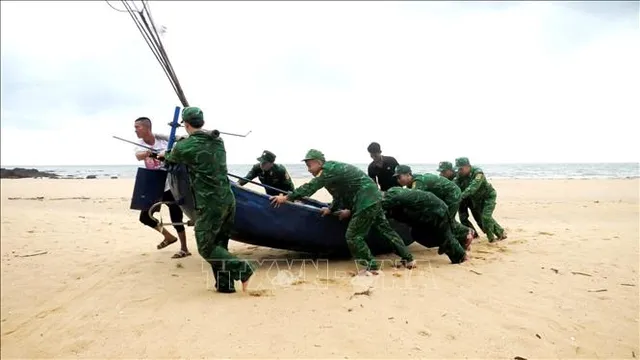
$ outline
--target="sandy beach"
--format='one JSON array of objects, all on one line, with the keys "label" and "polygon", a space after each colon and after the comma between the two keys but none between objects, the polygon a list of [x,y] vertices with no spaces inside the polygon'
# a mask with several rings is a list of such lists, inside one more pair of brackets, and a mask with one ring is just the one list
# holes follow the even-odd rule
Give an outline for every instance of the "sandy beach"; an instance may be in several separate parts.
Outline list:
[{"label": "sandy beach", "polygon": [[[410,248],[421,266],[414,271],[385,269],[382,276],[352,278],[346,273],[356,267],[351,260],[320,262],[317,268],[294,263],[288,272],[285,262],[263,263],[250,284],[251,293],[226,295],[213,292],[209,266],[198,256],[192,227],[187,234],[192,257],[176,260],[170,258],[178,244],[156,251],[159,235],[138,222],[138,212],[128,210],[134,179],[88,180],[1,180],[2,225],[1,230],[1,358],[25,358],[421,358],[621,358],[639,358],[639,180],[492,180],[498,192],[497,220],[508,230],[508,240],[490,245],[484,236],[473,243],[470,262],[452,266],[446,257],[414,243]],[[258,260],[295,259],[299,254],[231,242],[232,253]],[[322,191],[313,197],[328,201],[327,193]],[[380,259],[396,259],[391,254]],[[165,208],[162,218],[169,219]]]}]

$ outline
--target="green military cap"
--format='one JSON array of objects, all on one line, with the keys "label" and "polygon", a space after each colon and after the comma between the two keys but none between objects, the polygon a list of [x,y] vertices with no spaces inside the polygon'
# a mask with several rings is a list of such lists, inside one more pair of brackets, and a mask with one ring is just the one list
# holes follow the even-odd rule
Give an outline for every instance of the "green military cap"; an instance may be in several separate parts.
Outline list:
[{"label": "green military cap", "polygon": [[407,165],[398,165],[395,170],[394,176],[397,176],[406,174],[410,174],[412,173],[411,168]]},{"label": "green military cap", "polygon": [[453,166],[451,162],[445,161],[441,162],[440,161],[437,171],[441,172],[447,170],[453,170]]},{"label": "green military cap", "polygon": [[182,112],[182,121],[185,122],[192,124],[197,123],[203,123],[204,121],[204,117],[203,113],[201,109],[197,107],[185,107]]},{"label": "green military cap", "polygon": [[461,158],[456,158],[455,163],[456,168],[459,168],[465,166],[469,166],[470,164],[469,159],[466,157],[459,157]]},{"label": "green military cap", "polygon": [[257,160],[261,163],[274,163],[276,158],[276,155],[273,153],[267,150],[264,150],[260,157],[257,158]]},{"label": "green military cap", "polygon": [[304,159],[301,161],[312,160],[319,160],[324,162],[325,161],[325,157],[323,153],[321,151],[314,149],[310,149],[306,154]]}]

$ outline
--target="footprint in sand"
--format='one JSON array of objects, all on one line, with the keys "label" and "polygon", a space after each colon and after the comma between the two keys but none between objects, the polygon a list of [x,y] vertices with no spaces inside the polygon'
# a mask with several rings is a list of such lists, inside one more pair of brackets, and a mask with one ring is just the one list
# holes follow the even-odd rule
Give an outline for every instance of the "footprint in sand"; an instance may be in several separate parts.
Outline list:
[{"label": "footprint in sand", "polygon": [[376,281],[379,277],[383,275],[381,271],[378,275],[374,276],[354,276],[354,277],[350,279],[350,283],[352,286],[356,291],[360,291],[363,289],[368,289],[373,287]]},{"label": "footprint in sand", "polygon": [[254,297],[258,297],[273,296],[273,294],[270,290],[264,289],[259,289],[257,290],[248,290],[248,295]]},{"label": "footprint in sand", "polygon": [[334,285],[339,284],[339,281],[335,279],[331,278],[318,277],[314,282],[317,286],[320,286],[320,288],[328,288],[329,285]]},{"label": "footprint in sand", "polygon": [[478,249],[480,250],[474,250],[473,252],[477,253],[486,254],[491,254],[495,253],[492,251],[482,250]]},{"label": "footprint in sand", "polygon": [[317,278],[317,281],[321,283],[330,284],[335,284],[338,282],[334,279],[330,278]]},{"label": "footprint in sand", "polygon": [[292,285],[297,285],[306,284],[307,282],[307,281],[303,279],[298,278],[296,279],[292,282]]},{"label": "footprint in sand", "polygon": [[61,310],[62,308],[62,306],[57,306],[57,307],[47,310],[42,311],[35,315],[35,317],[39,319],[43,319],[49,315],[57,312]]},{"label": "footprint in sand", "polygon": [[19,329],[15,329],[7,331],[1,334],[4,336],[7,336],[11,334],[12,334],[18,330]]},{"label": "footprint in sand", "polygon": [[524,239],[520,239],[516,240],[511,239],[509,242],[510,245],[521,244],[527,243],[528,241]]}]

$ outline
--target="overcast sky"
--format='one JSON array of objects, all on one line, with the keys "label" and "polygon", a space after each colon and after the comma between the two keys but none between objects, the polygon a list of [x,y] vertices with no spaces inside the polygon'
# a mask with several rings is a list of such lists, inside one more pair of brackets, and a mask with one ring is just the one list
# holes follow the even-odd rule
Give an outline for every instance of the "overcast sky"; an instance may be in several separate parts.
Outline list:
[{"label": "overcast sky", "polygon": [[[151,2],[151,11],[157,24],[167,26],[164,43],[190,104],[203,108],[207,128],[252,135],[244,139],[225,137],[229,163],[252,163],[264,148],[275,152],[280,163],[298,162],[309,148],[319,148],[331,159],[357,163],[369,162],[366,146],[372,141],[380,141],[384,154],[395,156],[402,163],[432,163],[466,155],[475,163],[639,161],[640,35],[638,2],[532,2],[528,3],[432,2],[179,2]],[[155,131],[168,133],[174,107],[180,104],[166,77],[128,14],[114,11],[103,1],[79,2],[1,2],[2,98],[1,165],[135,164],[131,146],[111,138],[115,135],[135,140],[132,121],[141,115],[153,118]],[[122,8],[121,2],[112,1],[113,7]]]}]

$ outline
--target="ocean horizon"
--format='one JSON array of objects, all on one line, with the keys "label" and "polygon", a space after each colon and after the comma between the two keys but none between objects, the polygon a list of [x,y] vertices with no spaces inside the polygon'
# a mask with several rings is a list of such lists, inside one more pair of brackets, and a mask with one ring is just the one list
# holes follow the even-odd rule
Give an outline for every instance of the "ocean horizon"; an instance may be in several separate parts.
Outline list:
[{"label": "ocean horizon", "polygon": [[[636,178],[640,177],[640,163],[529,163],[527,164],[481,164],[475,165],[483,169],[488,179],[613,179]],[[21,165],[1,166],[8,169],[19,168],[36,169],[40,171],[55,173],[61,177],[76,178],[85,178],[90,175],[99,178],[135,178],[137,169],[141,166],[135,164],[120,165],[57,165],[37,166]],[[301,163],[284,164],[292,178],[306,178],[310,177],[305,165]],[[408,164],[412,169],[414,173],[430,173],[437,174],[438,163]],[[239,176],[244,176],[254,164],[228,164],[229,173]],[[369,163],[353,164],[366,172]]]}]

